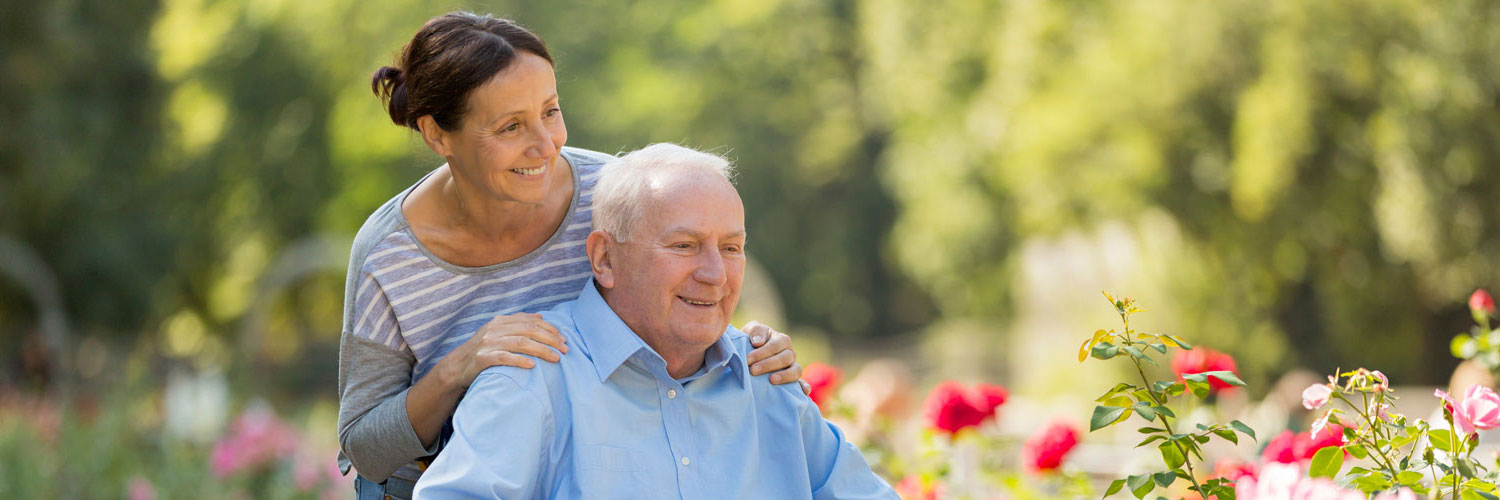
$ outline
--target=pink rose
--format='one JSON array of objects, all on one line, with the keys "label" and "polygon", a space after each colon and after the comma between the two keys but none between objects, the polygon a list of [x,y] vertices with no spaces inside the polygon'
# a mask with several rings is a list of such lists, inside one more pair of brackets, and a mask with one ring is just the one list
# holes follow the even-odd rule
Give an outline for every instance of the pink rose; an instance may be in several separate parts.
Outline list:
[{"label": "pink rose", "polygon": [[1258,477],[1246,476],[1239,479],[1236,483],[1236,498],[1243,500],[1273,500],[1290,499],[1321,500],[1365,500],[1365,495],[1360,492],[1341,488],[1331,480],[1305,477],[1300,467],[1292,464],[1270,463],[1264,465]]},{"label": "pink rose", "polygon": [[1462,401],[1456,401],[1440,389],[1436,390],[1434,395],[1440,398],[1446,403],[1445,410],[1450,407],[1456,429],[1466,436],[1474,434],[1479,430],[1487,430],[1500,428],[1500,396],[1488,387],[1480,385],[1470,386]]},{"label": "pink rose", "polygon": [[1315,384],[1305,389],[1302,394],[1302,398],[1304,407],[1309,410],[1314,410],[1322,407],[1327,403],[1332,392],[1331,388],[1324,384]]}]

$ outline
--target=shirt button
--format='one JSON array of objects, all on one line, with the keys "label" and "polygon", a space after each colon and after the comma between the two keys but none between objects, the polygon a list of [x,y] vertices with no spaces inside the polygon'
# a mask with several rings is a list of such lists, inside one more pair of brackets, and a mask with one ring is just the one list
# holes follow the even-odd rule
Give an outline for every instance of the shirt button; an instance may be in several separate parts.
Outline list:
[{"label": "shirt button", "polygon": [[686,466],[690,464],[690,459],[687,457],[682,457],[681,462],[682,465]]},{"label": "shirt button", "polygon": [[674,389],[667,391],[667,394],[670,399],[674,399],[677,395],[677,391]]}]

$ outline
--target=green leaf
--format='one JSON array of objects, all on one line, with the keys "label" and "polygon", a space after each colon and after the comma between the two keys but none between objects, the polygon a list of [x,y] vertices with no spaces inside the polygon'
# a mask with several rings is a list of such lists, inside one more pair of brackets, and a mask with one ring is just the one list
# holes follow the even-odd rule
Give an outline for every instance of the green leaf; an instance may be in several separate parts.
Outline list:
[{"label": "green leaf", "polygon": [[1177,444],[1177,443],[1168,441],[1162,444],[1158,447],[1163,458],[1164,463],[1170,468],[1175,469],[1182,466],[1187,460]]},{"label": "green leaf", "polygon": [[1220,371],[1211,371],[1202,373],[1202,375],[1211,376],[1231,385],[1244,387],[1246,384],[1237,375],[1230,371],[1218,370]]},{"label": "green leaf", "polygon": [[1435,429],[1428,432],[1429,440],[1434,448],[1450,453],[1453,449],[1453,434],[1450,430],[1444,429]]},{"label": "green leaf", "polygon": [[1494,492],[1496,485],[1481,479],[1473,479],[1464,483],[1463,487],[1470,488],[1486,492]]},{"label": "green leaf", "polygon": [[1201,398],[1207,397],[1210,391],[1210,385],[1206,382],[1202,380],[1196,380],[1192,379],[1193,375],[1188,375],[1184,377],[1186,386],[1196,397]]},{"label": "green leaf", "polygon": [[1158,342],[1149,344],[1149,347],[1156,350],[1161,353],[1165,354],[1167,350],[1167,346],[1162,343]]},{"label": "green leaf", "polygon": [[1247,435],[1253,440],[1257,440],[1254,430],[1245,424],[1238,420],[1232,420],[1229,425],[1240,432]]},{"label": "green leaf", "polygon": [[1120,491],[1125,484],[1125,479],[1117,479],[1112,481],[1104,494],[1102,498],[1108,497]]},{"label": "green leaf", "polygon": [[1098,359],[1105,360],[1110,359],[1118,355],[1119,348],[1106,342],[1103,342],[1096,345],[1090,350],[1090,355]]},{"label": "green leaf", "polygon": [[1157,434],[1149,437],[1139,443],[1134,447],[1141,447],[1156,441],[1165,439],[1165,435]]},{"label": "green leaf", "polygon": [[1176,473],[1173,471],[1163,471],[1152,475],[1152,479],[1156,482],[1157,485],[1164,488],[1169,486],[1176,480]]},{"label": "green leaf", "polygon": [[1338,447],[1330,446],[1318,451],[1313,457],[1309,471],[1309,477],[1334,478],[1342,467],[1344,451]]},{"label": "green leaf", "polygon": [[1152,427],[1142,427],[1137,429],[1137,432],[1144,434],[1156,433],[1165,432],[1165,429],[1163,429]]},{"label": "green leaf", "polygon": [[1164,406],[1153,406],[1153,409],[1159,414],[1169,418],[1177,418],[1175,414],[1171,410]]},{"label": "green leaf", "polygon": [[1418,485],[1424,477],[1420,472],[1407,470],[1401,472],[1396,476],[1395,480],[1398,484],[1406,486]]},{"label": "green leaf", "polygon": [[1161,335],[1160,337],[1168,341],[1169,341],[1177,347],[1185,350],[1189,350],[1194,349],[1192,345],[1175,336],[1171,335]]},{"label": "green leaf", "polygon": [[1468,459],[1461,459],[1456,461],[1455,467],[1462,476],[1468,478],[1473,478],[1477,476],[1472,465]]},{"label": "green leaf", "polygon": [[1143,401],[1138,403],[1132,408],[1136,413],[1144,418],[1148,421],[1154,421],[1156,417],[1156,411],[1152,409],[1152,405],[1148,402]]},{"label": "green leaf", "polygon": [[1382,476],[1372,474],[1355,479],[1352,483],[1355,487],[1365,492],[1374,492],[1389,489],[1392,485],[1390,481]]},{"label": "green leaf", "polygon": [[1234,431],[1227,429],[1214,429],[1212,432],[1216,435],[1237,445],[1238,443],[1238,438]]},{"label": "green leaf", "polygon": [[1345,450],[1351,455],[1358,459],[1365,459],[1368,455],[1368,451],[1361,445],[1352,444],[1344,447]]},{"label": "green leaf", "polygon": [[1148,474],[1130,475],[1126,481],[1127,485],[1132,490],[1132,494],[1138,498],[1142,498],[1155,487],[1152,483]]},{"label": "green leaf", "polygon": [[1120,420],[1121,417],[1128,408],[1105,406],[1097,406],[1094,410],[1091,420],[1091,425],[1090,432],[1109,426]]}]

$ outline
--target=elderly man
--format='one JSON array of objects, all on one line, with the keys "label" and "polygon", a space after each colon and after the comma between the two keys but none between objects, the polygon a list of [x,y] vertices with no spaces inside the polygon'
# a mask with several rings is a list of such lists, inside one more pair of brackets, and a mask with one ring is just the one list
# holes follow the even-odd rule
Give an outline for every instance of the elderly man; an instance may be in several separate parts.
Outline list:
[{"label": "elderly man", "polygon": [[594,193],[594,229],[585,244],[595,277],[577,298],[543,314],[564,336],[571,347],[558,364],[542,363],[530,370],[502,366],[488,369],[476,378],[453,417],[453,437],[416,486],[417,498],[591,499],[826,498],[897,498],[887,483],[874,474],[859,453],[796,386],[774,386],[763,376],[751,377],[745,360],[750,348],[746,336],[728,323],[737,303],[746,262],[743,205],[729,179],[731,166],[722,157],[659,143],[624,156],[606,168]]}]

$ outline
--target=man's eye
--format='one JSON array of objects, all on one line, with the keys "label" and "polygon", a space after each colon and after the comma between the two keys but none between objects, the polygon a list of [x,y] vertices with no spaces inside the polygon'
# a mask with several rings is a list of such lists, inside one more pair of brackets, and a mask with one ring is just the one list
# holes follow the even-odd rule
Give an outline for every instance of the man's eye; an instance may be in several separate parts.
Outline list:
[{"label": "man's eye", "polygon": [[724,252],[734,254],[738,254],[743,252],[743,247],[736,245],[731,245],[724,247]]},{"label": "man's eye", "polygon": [[693,244],[686,242],[680,242],[672,245],[672,248],[679,249],[689,249],[693,248]]},{"label": "man's eye", "polygon": [[544,117],[550,118],[559,115],[561,112],[560,108],[551,108],[545,112]]}]

